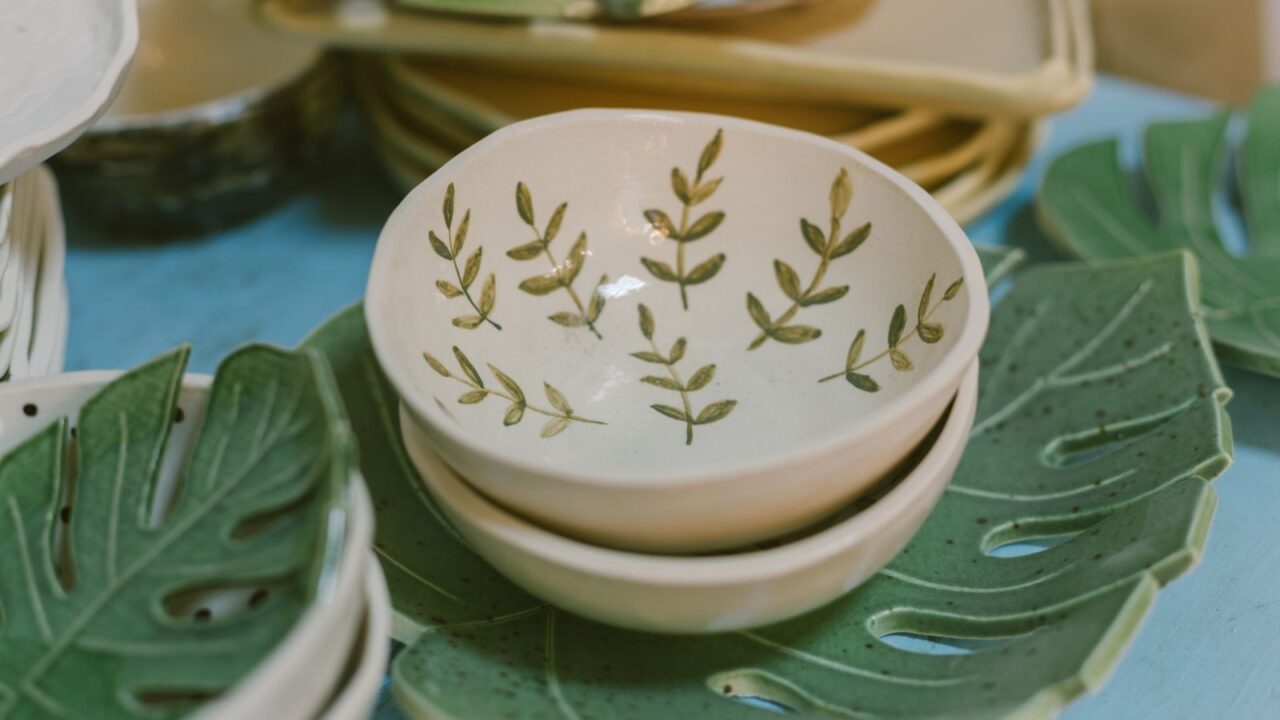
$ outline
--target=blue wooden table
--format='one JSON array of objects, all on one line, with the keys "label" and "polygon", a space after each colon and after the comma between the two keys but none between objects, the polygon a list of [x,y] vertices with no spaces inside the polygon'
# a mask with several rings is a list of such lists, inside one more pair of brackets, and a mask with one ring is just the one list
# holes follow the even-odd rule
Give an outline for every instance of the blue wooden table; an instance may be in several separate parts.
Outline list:
[{"label": "blue wooden table", "polygon": [[[253,340],[293,346],[323,319],[361,297],[377,234],[399,198],[357,144],[343,152],[293,203],[252,224],[213,236],[159,245],[140,238],[107,237],[71,221],[67,270],[72,310],[67,370],[130,367],[180,343],[193,343],[192,370],[210,372],[232,348]],[[1226,379],[1236,394],[1229,407],[1235,430],[1236,464],[1215,482],[1221,500],[1202,566],[1162,591],[1153,613],[1113,677],[1099,693],[1076,702],[1065,715],[1071,720],[1095,718],[1280,718],[1280,539],[1274,530],[1280,519],[1280,381],[1226,368]],[[1135,156],[1137,133],[1147,121],[1196,115],[1208,107],[1203,102],[1104,77],[1088,102],[1054,121],[1051,135],[1015,196],[967,228],[976,243],[1019,245],[1035,261],[1057,259],[1036,226],[1029,201],[1048,158],[1073,144],[1100,135],[1123,135]],[[381,720],[398,717],[388,700],[377,714]]]}]

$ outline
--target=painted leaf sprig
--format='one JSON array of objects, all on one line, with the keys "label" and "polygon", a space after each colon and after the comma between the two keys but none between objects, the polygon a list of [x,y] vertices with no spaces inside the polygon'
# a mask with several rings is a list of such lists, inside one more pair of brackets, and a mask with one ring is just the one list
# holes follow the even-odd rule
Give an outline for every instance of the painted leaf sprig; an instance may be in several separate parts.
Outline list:
[{"label": "painted leaf sprig", "polygon": [[667,376],[651,375],[643,377],[641,381],[650,385],[679,393],[682,407],[678,408],[663,404],[655,404],[651,406],[658,414],[684,423],[686,427],[686,445],[691,445],[694,438],[694,427],[714,423],[727,417],[737,405],[737,400],[722,400],[710,403],[695,413],[689,395],[708,386],[714,378],[716,368],[714,364],[702,366],[686,381],[675,366],[683,359],[687,346],[687,338],[681,337],[675,341],[667,354],[663,355],[654,338],[655,322],[652,312],[645,304],[639,304],[639,325],[641,333],[650,344],[650,350],[631,353],[633,357],[645,362],[665,366]]},{"label": "painted leaf sprig", "polygon": [[867,392],[878,392],[882,386],[863,370],[887,356],[894,370],[901,372],[911,371],[915,366],[902,346],[913,337],[917,337],[926,344],[935,344],[942,340],[945,333],[945,325],[930,320],[935,311],[944,304],[957,296],[963,284],[963,278],[957,279],[946,288],[938,302],[933,303],[933,294],[937,273],[930,276],[921,295],[917,308],[915,325],[908,332],[906,307],[900,304],[895,308],[888,325],[885,350],[865,360],[861,359],[866,336],[865,329],[860,329],[855,336],[846,355],[845,369],[822,378],[818,382],[826,382],[843,376],[851,386]]},{"label": "painted leaf sprig", "polygon": [[[1141,625],[1160,588],[1196,564],[1213,514],[1214,492],[1208,481],[1230,464],[1230,427],[1223,405],[1227,396],[1195,308],[1195,272],[1183,256],[1165,256],[1129,262],[1043,267],[1027,272],[994,311],[982,363],[977,422],[949,489],[907,548],[865,585],[823,608],[793,620],[752,631],[693,638],[636,633],[599,625],[550,608],[513,613],[497,621],[427,632],[396,658],[392,671],[395,694],[405,706],[432,717],[609,717],[624,720],[777,718],[775,711],[739,702],[742,698],[764,698],[809,717],[920,718],[1055,716],[1070,700],[1102,684]],[[1060,542],[1018,555],[995,552],[1002,545],[1059,536]]]},{"label": "painted leaf sprig", "polygon": [[830,224],[827,232],[805,219],[800,220],[801,233],[808,247],[819,256],[819,262],[811,279],[807,284],[803,283],[797,271],[780,258],[774,261],[775,278],[784,295],[791,301],[791,305],[776,318],[771,315],[757,296],[752,293],[747,293],[747,310],[760,332],[747,348],[754,351],[770,339],[786,344],[802,344],[821,337],[821,329],[808,325],[790,323],[796,314],[803,308],[835,302],[844,297],[850,289],[847,285],[820,287],[832,261],[851,254],[870,237],[871,223],[864,223],[843,236],[841,224],[852,198],[852,185],[847,171],[842,168],[833,181],[829,192]]},{"label": "painted leaf sprig", "polygon": [[455,374],[439,360],[429,353],[423,352],[424,359],[433,370],[443,377],[452,379],[471,389],[458,396],[457,403],[465,405],[477,404],[492,396],[506,400],[509,404],[504,414],[503,424],[508,427],[519,423],[528,411],[551,418],[544,424],[540,434],[542,438],[549,438],[561,433],[573,422],[604,425],[602,421],[586,419],[576,415],[573,408],[562,393],[547,382],[543,382],[543,391],[550,408],[545,408],[531,403],[520,385],[511,377],[492,364],[487,364],[488,369],[498,383],[497,387],[487,386],[475,366],[458,346],[453,346],[452,351],[462,375]]},{"label": "painted leaf sprig", "polygon": [[508,256],[516,260],[525,261],[543,257],[550,263],[551,272],[527,278],[520,283],[520,289],[535,296],[547,295],[562,289],[570,296],[575,310],[553,313],[548,319],[565,328],[586,327],[599,339],[603,338],[595,325],[605,307],[605,298],[599,289],[608,282],[608,276],[602,276],[585,305],[573,286],[588,258],[588,240],[585,232],[581,232],[562,262],[557,261],[550,247],[560,232],[568,204],[562,203],[556,207],[544,229],[538,230],[532,196],[527,186],[522,181],[517,185],[515,195],[517,211],[520,218],[534,232],[534,240],[506,251]]},{"label": "painted leaf sprig", "polygon": [[465,211],[455,232],[453,225],[455,198],[455,184],[449,183],[442,204],[442,213],[446,228],[446,236],[443,240],[433,230],[429,231],[429,240],[434,252],[443,259],[451,262],[455,273],[456,283],[442,279],[436,281],[436,288],[447,298],[465,297],[476,314],[456,317],[451,321],[454,326],[465,329],[474,329],[486,322],[496,329],[501,331],[502,327],[490,317],[496,302],[496,278],[492,272],[488,275],[481,289],[478,303],[472,296],[471,290],[480,273],[483,255],[483,247],[479,246],[467,258],[463,266],[458,265],[469,232],[471,213],[469,209]]},{"label": "painted leaf sprig", "polygon": [[686,245],[705,238],[713,233],[725,219],[725,213],[719,210],[708,212],[690,222],[692,209],[710,199],[719,187],[723,178],[705,179],[706,174],[719,157],[723,144],[723,131],[719,130],[704,148],[692,179],[678,167],[672,167],[671,180],[673,192],[682,204],[678,223],[662,209],[647,209],[644,215],[653,228],[664,237],[676,243],[676,268],[664,262],[643,256],[640,261],[656,279],[678,284],[683,309],[688,309],[687,287],[707,282],[717,275],[725,263],[726,254],[718,253],[686,271]]},{"label": "painted leaf sprig", "polygon": [[[1089,260],[1126,258],[1184,249],[1197,255],[1204,315],[1221,360],[1273,376],[1280,376],[1280,191],[1280,85],[1261,89],[1248,109],[1248,126],[1238,150],[1230,147],[1232,112],[1222,112],[1200,120],[1157,123],[1145,129],[1145,177],[1155,209],[1154,218],[1145,199],[1134,194],[1128,171],[1120,164],[1117,140],[1111,139],[1082,145],[1059,156],[1049,165],[1036,200],[1040,224],[1053,242],[1070,255]],[[1234,178],[1242,204],[1247,247],[1238,252],[1228,249],[1226,228],[1217,223],[1217,200],[1228,171],[1235,166]]]},{"label": "painted leaf sprig", "polygon": [[[236,685],[283,640],[323,586],[333,580],[332,557],[347,536],[330,518],[341,515],[356,457],[333,379],[319,354],[250,346],[229,356],[218,369],[193,447],[168,450],[189,350],[166,354],[113,380],[81,408],[74,436],[63,417],[0,459],[0,718],[175,718]],[[189,606],[191,596],[259,586],[247,607],[217,613]]]}]

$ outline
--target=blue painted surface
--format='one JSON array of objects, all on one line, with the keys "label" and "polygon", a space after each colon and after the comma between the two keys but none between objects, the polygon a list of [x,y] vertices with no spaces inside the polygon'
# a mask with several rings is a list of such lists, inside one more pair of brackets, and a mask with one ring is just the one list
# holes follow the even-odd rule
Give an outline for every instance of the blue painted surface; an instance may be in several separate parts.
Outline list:
[{"label": "blue painted surface", "polygon": [[[250,340],[293,345],[327,316],[361,297],[377,233],[399,198],[364,154],[356,147],[337,159],[327,173],[319,172],[304,196],[258,222],[213,236],[160,245],[130,237],[105,237],[72,221],[67,271],[72,307],[67,369],[128,368],[182,342],[193,343],[192,370],[210,372],[231,349]],[[1235,428],[1236,464],[1215,482],[1221,499],[1202,566],[1164,590],[1140,635],[1107,685],[1098,693],[1076,702],[1065,715],[1070,720],[1101,718],[1280,718],[1280,541],[1274,530],[1280,514],[1280,381],[1227,369],[1226,378],[1237,393],[1229,408]],[[968,228],[976,243],[1019,245],[1035,260],[1057,259],[1037,229],[1028,203],[1047,159],[1070,145],[1094,137],[1118,134],[1130,139],[1128,150],[1136,154],[1136,134],[1147,121],[1198,114],[1209,106],[1199,101],[1105,78],[1087,103],[1055,120],[1052,133],[1016,195]],[[385,697],[377,716],[381,720],[399,716]]]}]

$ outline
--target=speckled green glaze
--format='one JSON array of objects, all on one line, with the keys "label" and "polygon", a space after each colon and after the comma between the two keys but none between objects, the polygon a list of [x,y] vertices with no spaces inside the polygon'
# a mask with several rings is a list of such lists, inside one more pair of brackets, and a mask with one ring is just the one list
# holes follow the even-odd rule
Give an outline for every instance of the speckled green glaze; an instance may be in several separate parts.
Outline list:
[{"label": "speckled green glaze", "polygon": [[[1231,112],[1221,112],[1202,120],[1153,124],[1147,129],[1144,142],[1146,179],[1157,210],[1154,218],[1132,191],[1128,172],[1120,166],[1115,139],[1082,145],[1059,156],[1048,169],[1036,203],[1042,226],[1055,244],[1070,255],[1090,260],[1134,257],[1183,248],[1195,254],[1200,268],[1204,316],[1221,360],[1273,376],[1280,376],[1280,103],[1280,85],[1260,90],[1247,112],[1248,127],[1242,144],[1234,153],[1228,142]],[[1241,255],[1227,248],[1215,217],[1217,198],[1233,155],[1239,159],[1238,188],[1243,204],[1248,247]]]},{"label": "speckled green glaze", "polygon": [[290,195],[304,173],[323,157],[330,147],[346,101],[344,72],[335,58],[325,57],[300,78],[273,92],[248,98],[235,106],[217,106],[208,116],[174,123],[158,121],[153,125],[116,131],[89,131],[51,161],[72,210],[107,228],[173,235],[207,231],[241,222],[269,209]]},{"label": "speckled green glaze", "polygon": [[[495,574],[450,530],[403,460],[391,388],[376,370],[357,308],[342,314],[309,341],[328,352],[355,418],[368,477],[379,511],[378,547],[393,588],[398,638],[412,645],[393,666],[395,694],[411,716],[464,719],[519,714],[526,717],[709,718],[777,717],[768,711],[730,701],[737,696],[765,697],[808,714],[872,717],[1054,716],[1071,699],[1102,682],[1134,634],[1160,588],[1193,565],[1205,541],[1216,498],[1208,482],[1231,462],[1230,428],[1223,406],[1228,396],[1196,314],[1194,262],[1183,253],[1132,261],[1044,266],[1026,272],[997,308],[983,354],[979,412],[966,454],[947,494],[908,548],[873,580],[842,600],[796,620],[754,631],[700,638],[648,635],[608,628],[545,607]],[[1066,541],[1020,557],[1002,557],[996,547],[1062,535]],[[923,639],[906,646],[885,637],[905,632],[974,651],[935,655]],[[984,254],[993,276],[1016,261],[1016,254]]]},{"label": "speckled green glaze", "polygon": [[[81,408],[74,436],[66,418],[57,418],[1,459],[0,568],[0,718],[175,718],[233,686],[273,652],[320,592],[333,582],[333,553],[347,538],[343,506],[356,455],[331,374],[318,354],[252,346],[234,352],[220,367],[169,510],[153,523],[147,519],[152,503],[169,503],[156,476],[174,477],[176,470],[158,471],[178,415],[178,399],[189,352],[186,348],[162,356],[110,382]],[[174,598],[247,584],[268,584],[272,589],[243,613],[211,614]],[[55,540],[58,526],[67,528],[65,555]]]}]

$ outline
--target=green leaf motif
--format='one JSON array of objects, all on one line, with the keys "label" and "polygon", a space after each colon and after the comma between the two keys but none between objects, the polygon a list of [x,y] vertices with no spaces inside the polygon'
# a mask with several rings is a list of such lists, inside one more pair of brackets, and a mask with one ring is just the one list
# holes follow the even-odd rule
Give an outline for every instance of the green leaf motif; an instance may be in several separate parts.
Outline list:
[{"label": "green leaf motif", "polygon": [[831,212],[829,233],[824,234],[822,229],[805,218],[799,218],[801,234],[806,244],[820,259],[811,279],[806,286],[792,266],[779,258],[774,261],[775,278],[783,294],[792,304],[773,320],[755,295],[749,294],[748,311],[760,331],[748,346],[748,350],[755,350],[771,339],[786,344],[801,344],[821,337],[821,330],[807,325],[791,324],[792,319],[802,308],[834,302],[843,298],[848,293],[848,285],[819,289],[833,260],[851,253],[870,236],[870,223],[865,224],[837,243],[843,216],[847,210],[852,197],[852,185],[847,171],[841,167],[832,183],[829,192]]},{"label": "green leaf motif", "polygon": [[430,243],[435,253],[444,260],[453,260],[454,257],[448,245],[433,231],[429,231],[429,237]]},{"label": "green leaf motif", "polygon": [[[356,470],[351,432],[332,376],[318,353],[251,346],[235,351],[219,367],[192,447],[169,447],[189,352],[185,348],[161,356],[111,381],[81,408],[73,441],[68,419],[58,418],[0,459],[0,547],[0,608],[0,716],[8,718],[174,718],[192,713],[205,700],[230,690],[274,650],[333,577],[333,560],[349,537],[345,529],[348,479]],[[174,597],[247,586],[272,588],[255,607],[212,614],[173,602]],[[275,515],[278,519],[266,527],[253,521]]]},{"label": "green leaf motif", "polygon": [[527,278],[518,285],[522,291],[537,296],[546,296],[562,288],[569,297],[576,312],[560,311],[547,317],[554,323],[567,328],[587,327],[597,339],[603,339],[595,324],[604,308],[604,298],[589,297],[590,305],[584,304],[573,285],[584,267],[588,254],[586,233],[581,231],[562,262],[558,262],[549,247],[560,231],[567,209],[567,203],[561,203],[554,210],[545,230],[540,233],[535,225],[533,203],[530,191],[523,182],[518,182],[516,190],[517,213],[535,235],[532,241],[507,250],[508,257],[522,262],[544,256],[551,266],[551,273]]},{"label": "green leaf motif", "polygon": [[667,212],[657,208],[644,210],[644,215],[649,224],[663,236],[676,241],[676,259],[674,269],[670,264],[649,258],[640,258],[644,267],[658,280],[678,285],[683,309],[688,310],[688,287],[705,283],[715,277],[725,262],[725,253],[719,253],[687,270],[686,261],[686,244],[705,238],[714,232],[726,218],[724,211],[712,211],[689,223],[691,208],[710,198],[719,186],[723,178],[704,181],[704,174],[719,156],[723,138],[722,131],[717,131],[716,135],[704,148],[697,173],[691,183],[686,173],[676,166],[671,173],[672,190],[682,205],[678,224]]},{"label": "green leaf motif", "polygon": [[453,326],[463,329],[476,329],[486,322],[496,330],[502,330],[501,326],[490,317],[496,301],[496,285],[491,274],[478,303],[471,294],[471,289],[481,270],[483,247],[479,247],[466,259],[464,268],[459,267],[458,260],[461,256],[469,230],[471,215],[470,209],[466,210],[455,231],[453,227],[456,187],[450,182],[441,205],[447,232],[447,239],[443,239],[431,229],[428,234],[433,251],[441,258],[450,262],[457,283],[441,279],[435,282],[435,286],[446,299],[465,298],[475,313],[452,318]]},{"label": "green leaf motif", "polygon": [[895,348],[900,344],[903,332],[906,325],[906,313],[904,305],[898,305],[895,310],[890,322],[887,335],[887,343],[890,348]]},{"label": "green leaf motif", "polygon": [[640,259],[645,268],[658,279],[669,282],[679,282],[679,277],[673,269],[665,263],[648,258],[642,257]]},{"label": "green leaf motif", "polygon": [[535,258],[542,254],[544,247],[540,240],[531,242],[518,246],[507,251],[507,256],[515,260],[525,261]]},{"label": "green leaf motif", "polygon": [[703,238],[715,231],[725,218],[725,213],[720,211],[715,211],[701,217],[692,224],[682,235],[681,239],[685,242],[692,242]]},{"label": "green leaf motif", "polygon": [[655,209],[650,209],[645,211],[644,215],[651,225],[665,237],[679,239],[679,235],[677,230],[675,224],[667,214],[661,210]]},{"label": "green leaf motif", "polygon": [[[668,376],[647,375],[640,378],[640,382],[665,390],[679,393],[683,410],[662,404],[650,405],[660,415],[686,423],[685,445],[692,445],[694,437],[693,426],[713,422],[727,416],[736,404],[734,400],[712,402],[695,417],[689,394],[708,387],[714,378],[717,366],[713,364],[704,366],[695,371],[686,382],[676,366],[685,355],[687,344],[686,338],[680,337],[673,343],[669,357],[663,357],[654,338],[655,320],[653,313],[646,305],[640,303],[638,307],[639,327],[642,335],[649,343],[650,349],[631,353],[632,357],[647,363],[664,365],[667,369]],[[712,418],[704,421],[703,417]]]},{"label": "green leaf motif", "polygon": [[774,260],[775,276],[780,287],[785,295],[790,299],[794,301],[800,301],[804,293],[799,276],[794,269],[781,260]]},{"label": "green leaf motif", "polygon": [[701,284],[715,277],[723,267],[727,256],[723,252],[712,257],[690,270],[685,279],[685,285],[696,285]]},{"label": "green leaf motif", "polygon": [[[1158,123],[1147,127],[1143,144],[1147,193],[1135,196],[1130,175],[1119,161],[1119,143],[1113,139],[1084,144],[1057,157],[1048,168],[1037,199],[1038,217],[1047,235],[1064,253],[1087,260],[1130,258],[1181,249],[1197,256],[1201,282],[1201,302],[1220,360],[1273,376],[1280,376],[1280,196],[1275,189],[1280,176],[1280,85],[1260,89],[1245,114],[1248,120],[1241,145],[1232,149],[1232,112],[1220,112],[1200,120]],[[1216,217],[1218,195],[1235,196],[1240,196],[1248,249],[1240,254],[1229,250]],[[1148,209],[1147,195],[1154,200],[1154,215]]]},{"label": "green leaf motif", "polygon": [[530,191],[523,182],[518,182],[516,189],[516,203],[518,215],[525,224],[532,226],[535,223],[534,216],[533,204]]},{"label": "green leaf motif", "polygon": [[[844,377],[853,387],[870,392],[877,392],[881,386],[868,374],[860,371],[887,356],[893,369],[900,372],[908,372],[914,369],[914,364],[901,346],[912,338],[917,337],[926,344],[934,344],[942,340],[945,334],[945,326],[941,323],[928,321],[943,304],[957,296],[950,288],[960,288],[961,280],[952,283],[940,302],[930,304],[936,279],[936,273],[931,275],[924,287],[918,308],[916,325],[907,332],[907,312],[904,305],[897,305],[888,324],[886,349],[864,361],[859,361],[865,341],[865,329],[859,329],[848,351],[843,369],[821,378],[818,382],[825,382]],[[1006,256],[985,251],[983,256],[1000,265],[1013,255]]]},{"label": "green leaf motif", "polygon": [[555,273],[535,276],[526,279],[521,282],[518,287],[523,291],[536,296],[544,296],[556,291],[562,287],[562,282],[560,276]]},{"label": "green leaf motif", "polygon": [[490,397],[502,398],[510,403],[504,413],[503,422],[506,427],[519,424],[527,411],[565,422],[565,427],[559,427],[553,432],[545,432],[554,426],[550,423],[543,428],[542,438],[553,437],[561,432],[572,422],[601,425],[606,424],[602,421],[588,419],[578,416],[563,394],[547,382],[543,383],[544,393],[552,407],[548,409],[530,404],[523,390],[516,380],[492,364],[485,364],[502,389],[485,388],[484,381],[472,362],[458,346],[451,348],[463,376],[456,375],[439,360],[428,352],[423,352],[424,359],[433,370],[442,377],[453,380],[470,388],[458,398],[458,404],[469,405],[478,404]]},{"label": "green leaf motif", "polygon": [[[1209,481],[1229,464],[1231,451],[1225,389],[1196,316],[1193,271],[1183,258],[1166,256],[1134,262],[1044,267],[1027,272],[995,310],[982,358],[982,397],[970,442],[948,490],[906,550],[856,591],[807,615],[762,629],[703,637],[662,636],[614,629],[550,609],[527,612],[501,622],[427,633],[396,659],[392,674],[396,695],[409,706],[453,718],[498,717],[517,712],[529,717],[706,718],[711,720],[776,718],[774,711],[738,702],[745,695],[772,700],[808,716],[909,718],[1051,716],[1107,677],[1155,600],[1158,588],[1193,566],[1204,545],[1215,502]],[[971,653],[936,655],[898,647],[883,639],[893,633],[915,633],[952,645],[975,639],[993,646]],[[993,557],[988,548],[1058,534],[1067,540],[1039,552],[1018,557]],[[1098,410],[1105,413],[1105,427],[1080,438],[1081,428],[1098,428]],[[1115,377],[1115,385],[1084,380]]]}]

